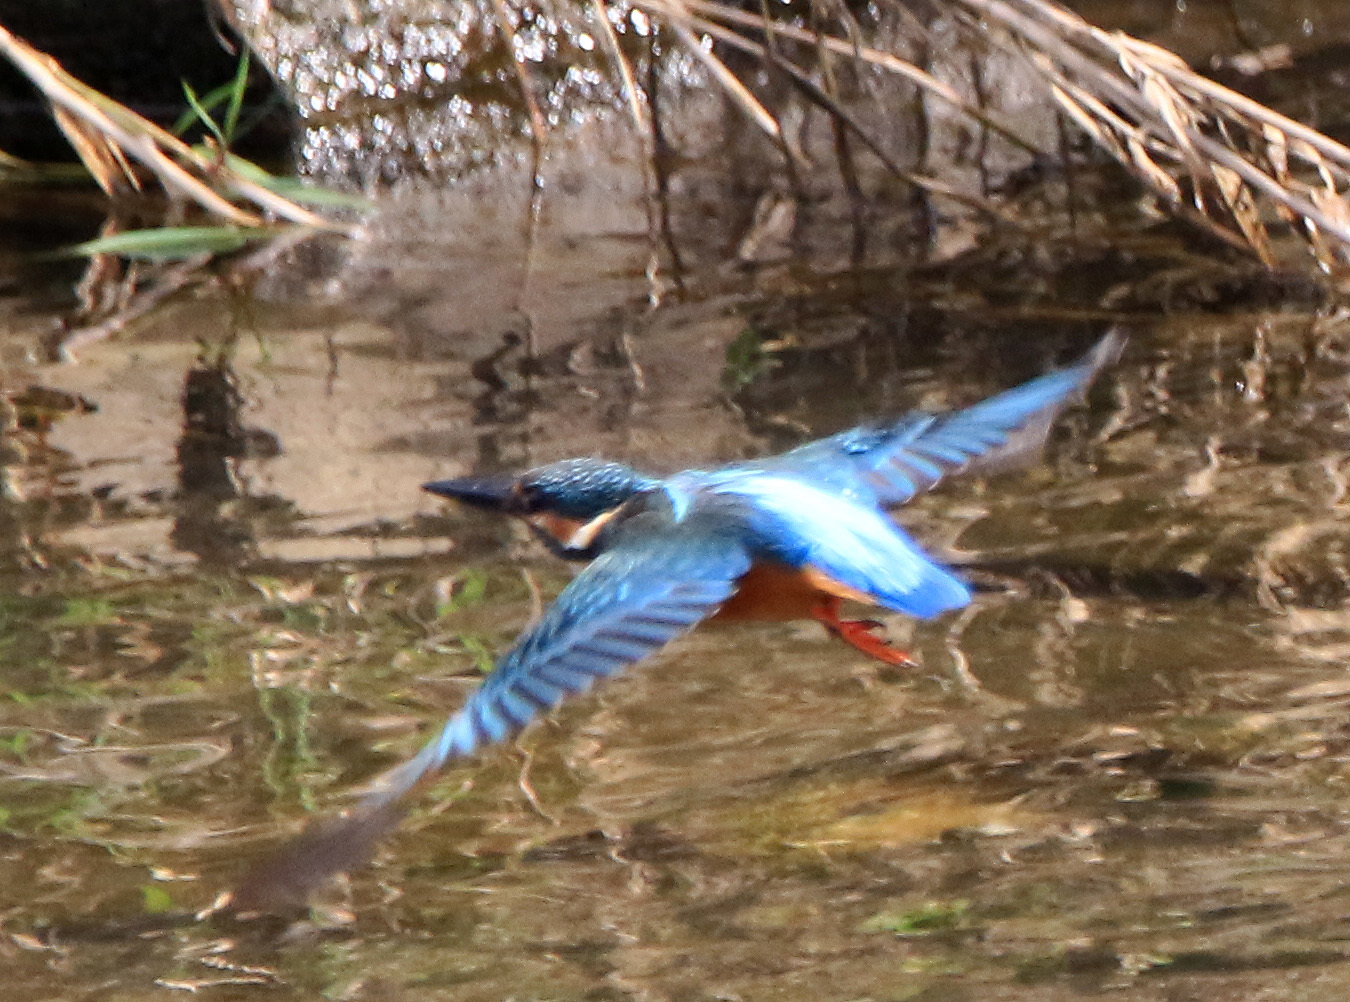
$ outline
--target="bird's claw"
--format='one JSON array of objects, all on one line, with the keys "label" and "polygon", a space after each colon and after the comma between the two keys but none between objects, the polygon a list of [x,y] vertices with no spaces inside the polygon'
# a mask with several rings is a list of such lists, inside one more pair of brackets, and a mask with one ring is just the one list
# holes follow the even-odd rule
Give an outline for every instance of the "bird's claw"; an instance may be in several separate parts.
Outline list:
[{"label": "bird's claw", "polygon": [[883,637],[876,634],[885,627],[880,621],[871,619],[855,620],[845,620],[838,618],[834,611],[828,607],[815,610],[816,618],[833,634],[856,649],[887,664],[903,667],[917,667],[917,661],[906,651],[892,645]]}]

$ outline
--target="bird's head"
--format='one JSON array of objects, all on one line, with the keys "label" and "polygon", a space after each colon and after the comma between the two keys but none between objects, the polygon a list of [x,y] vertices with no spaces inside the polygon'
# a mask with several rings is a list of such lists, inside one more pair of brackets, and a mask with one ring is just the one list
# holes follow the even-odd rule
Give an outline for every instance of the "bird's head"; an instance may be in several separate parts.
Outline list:
[{"label": "bird's head", "polygon": [[423,484],[427,491],[474,507],[522,518],[557,552],[570,556],[589,550],[609,517],[633,496],[657,487],[659,482],[622,464],[598,459],[566,459],[518,474],[474,475]]}]

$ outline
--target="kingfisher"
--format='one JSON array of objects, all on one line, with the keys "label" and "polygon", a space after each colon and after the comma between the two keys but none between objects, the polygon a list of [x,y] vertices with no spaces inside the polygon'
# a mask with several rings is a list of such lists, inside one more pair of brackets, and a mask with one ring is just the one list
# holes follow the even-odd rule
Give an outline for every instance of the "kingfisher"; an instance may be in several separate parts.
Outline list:
[{"label": "kingfisher", "polygon": [[925,554],[887,514],[955,472],[993,472],[1039,452],[1057,415],[1122,351],[1124,337],[1113,330],[1076,362],[962,410],[940,413],[913,411],[895,420],[862,425],[767,458],[659,477],[617,462],[588,458],[562,460],[518,474],[459,477],[423,485],[432,494],[522,520],[556,555],[587,564],[505,654],[462,707],[416,755],[378,778],[367,795],[350,812],[317,824],[253,873],[237,895],[235,905],[302,898],[321,875],[351,868],[402,815],[404,799],[450,762],[512,737],[565,699],[647,657],[707,619],[815,619],[858,650],[892,664],[908,663],[908,656],[878,636],[876,621],[842,619],[841,604],[849,600],[927,620],[971,602],[969,585]]}]

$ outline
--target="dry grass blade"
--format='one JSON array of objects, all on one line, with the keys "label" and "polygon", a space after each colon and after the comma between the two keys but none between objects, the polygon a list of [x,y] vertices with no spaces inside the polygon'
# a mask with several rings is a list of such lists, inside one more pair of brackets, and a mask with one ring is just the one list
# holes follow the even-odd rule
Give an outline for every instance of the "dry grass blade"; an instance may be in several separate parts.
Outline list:
[{"label": "dry grass blade", "polygon": [[[1044,0],[1019,0],[1033,15],[1055,25],[1066,33],[1098,45],[1103,53],[1112,56],[1123,48],[1138,53],[1150,59],[1155,70],[1195,96],[1207,99],[1253,121],[1268,124],[1283,134],[1306,142],[1334,161],[1350,166],[1350,148],[1306,125],[1290,118],[1193,71],[1175,53],[1119,32],[1107,32],[1092,25],[1076,14]],[[969,0],[958,0],[970,6]]]},{"label": "dry grass blade", "polygon": [[650,135],[650,124],[647,111],[630,62],[623,51],[613,26],[610,22],[604,0],[591,0],[590,9],[598,34],[603,41],[610,59],[620,77],[623,93],[638,134],[644,138]]},{"label": "dry grass blade", "polygon": [[[1050,81],[1052,94],[1063,110],[1096,144],[1139,178],[1142,183],[1163,197],[1166,203],[1190,222],[1238,250],[1252,250],[1252,245],[1241,232],[1236,232],[1185,200],[1177,180],[1159,165],[1151,154],[1149,137],[1133,124],[1120,116],[1095,96],[1057,72],[1052,65],[1044,65],[1042,70]],[[1038,63],[1048,62],[1043,55],[1037,54],[1032,57]]]},{"label": "dry grass blade", "polygon": [[[1046,84],[1046,93],[1092,141],[1131,171],[1167,208],[1229,244],[1244,249],[1272,268],[1278,263],[1272,225],[1292,226],[1325,270],[1350,264],[1350,148],[1316,131],[1194,72],[1175,53],[1120,32],[1105,31],[1051,0],[952,0],[932,7],[934,14],[984,46],[1021,60]],[[1024,140],[1016,130],[926,70],[893,53],[864,44],[857,23],[823,3],[813,10],[814,23],[833,26],[826,30],[808,28],[718,0],[635,0],[635,5],[671,28],[763,129],[783,142],[781,128],[757,100],[694,36],[694,32],[757,56],[779,69],[893,169],[897,167],[817,81],[831,72],[824,55],[841,55],[903,77],[1017,147],[1041,156],[1057,153]]]},{"label": "dry grass blade", "polygon": [[493,0],[493,8],[499,32],[510,50],[514,69],[530,120],[533,139],[537,147],[545,141],[547,130],[545,119],[536,97],[537,88],[527,61],[523,57],[519,43],[519,36],[512,22],[511,14],[505,0]]},{"label": "dry grass blade", "polygon": [[115,197],[125,186],[140,191],[140,183],[117,145],[108,141],[102,133],[88,127],[84,121],[60,107],[53,107],[53,116],[58,127],[98,185],[110,197]]},{"label": "dry grass blade", "polygon": [[1260,220],[1258,207],[1251,188],[1244,184],[1241,178],[1230,169],[1217,164],[1210,167],[1220,195],[1227,206],[1229,213],[1253,250],[1262,262],[1269,267],[1275,267],[1276,261],[1267,230]]},{"label": "dry grass blade", "polygon": [[1134,81],[1144,99],[1155,111],[1158,119],[1166,127],[1170,140],[1182,157],[1190,171],[1197,176],[1204,172],[1205,166],[1190,138],[1197,126],[1198,116],[1195,109],[1179,95],[1169,82],[1146,61],[1136,58],[1127,52],[1122,52],[1119,63],[1124,72]]},{"label": "dry grass blade", "polygon": [[225,194],[247,201],[281,219],[309,227],[347,233],[353,232],[349,225],[330,221],[272,191],[212,157],[205,156],[158,126],[71,76],[57,62],[0,26],[0,52],[41,91],[53,107],[58,122],[95,178],[110,194],[121,190],[121,181],[131,176],[129,162],[134,160],[148,170],[170,194],[192,201],[212,215],[235,225],[256,226],[264,222],[259,214],[236,205]]},{"label": "dry grass blade", "polygon": [[1350,148],[1193,72],[1176,54],[1125,34],[1104,31],[1049,0],[955,0],[973,16],[967,24],[1011,52],[1019,49],[1047,82],[1054,97],[1093,141],[1129,168],[1170,207],[1191,219],[1206,218],[1209,229],[1232,241],[1233,236],[1267,266],[1277,264],[1268,225],[1274,220],[1297,223],[1318,263],[1327,270],[1350,262],[1350,231],[1345,193],[1350,187]]},{"label": "dry grass blade", "polygon": [[[801,28],[792,24],[773,23],[770,30],[777,37],[856,59],[908,79],[1015,146],[1029,152],[1040,152],[1035,145],[1020,135],[1016,129],[968,101],[952,87],[916,65],[889,52],[859,44],[855,41]],[[713,0],[682,0],[680,7],[702,15],[706,18],[745,29],[762,32],[766,30],[763,16]],[[670,7],[670,0],[637,0],[636,5],[657,16],[666,16]]]}]

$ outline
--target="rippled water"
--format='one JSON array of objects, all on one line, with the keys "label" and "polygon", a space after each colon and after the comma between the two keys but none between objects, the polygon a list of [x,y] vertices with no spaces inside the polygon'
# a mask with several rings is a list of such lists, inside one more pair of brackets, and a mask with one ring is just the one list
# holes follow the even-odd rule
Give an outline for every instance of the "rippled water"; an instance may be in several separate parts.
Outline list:
[{"label": "rippled water", "polygon": [[[191,918],[296,823],[412,749],[568,573],[507,527],[426,501],[416,485],[431,476],[598,451],[661,468],[753,454],[878,413],[967,403],[1071,356],[1094,337],[1101,319],[1047,320],[1039,308],[954,304],[945,278],[874,273],[794,289],[615,314],[602,292],[592,327],[555,323],[541,361],[522,369],[501,331],[431,334],[372,301],[305,308],[205,292],[66,366],[24,362],[24,344],[43,315],[40,296],[9,301],[11,371],[85,398],[46,433],[11,430],[1,635],[9,698],[1,714],[5,950],[12,979],[34,998],[143,998],[154,990],[207,990],[215,997],[452,998],[1051,998],[1103,991],[1138,999],[1225,994],[1337,999],[1344,981],[1341,888],[1350,865],[1341,795],[1346,762],[1342,532],[1350,331],[1339,312],[1296,307],[1134,311],[1131,347],[1057,434],[1045,466],[987,482],[957,483],[906,509],[903,521],[983,587],[972,609],[930,624],[886,623],[923,665],[903,672],[868,663],[809,624],[709,628],[444,781],[370,866],[327,893],[310,920],[287,926]],[[396,271],[394,301],[459,263],[428,257]]]},{"label": "rippled water", "polygon": [[[43,362],[53,326],[74,315],[78,266],[2,262],[0,499],[0,951],[16,998],[130,1000],[191,991],[216,999],[1068,999],[1342,999],[1347,991],[1348,763],[1346,492],[1350,470],[1350,321],[1329,288],[1195,250],[1185,235],[1152,223],[1103,238],[1087,226],[1032,253],[994,242],[935,264],[900,266],[882,252],[846,268],[822,225],[824,253],[735,261],[734,205],[703,225],[684,295],[655,261],[638,199],[617,194],[594,144],[557,162],[558,199],[526,255],[519,228],[529,206],[518,178],[456,191],[385,196],[360,243],[305,246],[190,286],[115,338],[86,344],[71,365]],[[980,588],[972,608],[925,625],[887,616],[888,633],[922,662],[913,672],[875,665],[808,624],[709,627],[444,780],[366,868],[328,889],[303,921],[201,917],[257,856],[417,746],[570,573],[509,526],[437,505],[416,488],[429,478],[597,452],[663,470],[765,453],[868,417],[969,403],[1076,355],[1111,323],[1131,328],[1126,355],[1058,426],[1045,464],[987,481],[958,481],[906,508],[901,520]],[[44,192],[29,207],[59,244],[98,220]]]}]

